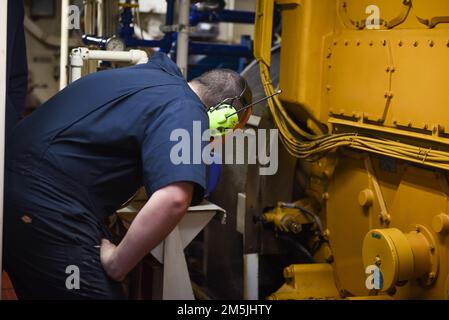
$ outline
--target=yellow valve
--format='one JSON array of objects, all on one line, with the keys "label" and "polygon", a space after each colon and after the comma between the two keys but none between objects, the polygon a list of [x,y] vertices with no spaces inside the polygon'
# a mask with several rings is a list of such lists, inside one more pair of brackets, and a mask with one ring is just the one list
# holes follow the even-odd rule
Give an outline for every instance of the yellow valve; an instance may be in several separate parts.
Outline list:
[{"label": "yellow valve", "polygon": [[[283,232],[290,232],[296,234],[301,233],[303,225],[313,223],[310,217],[306,216],[300,209],[293,206],[285,206],[281,201],[276,207],[262,215],[262,220],[267,223],[273,223],[276,229]],[[300,202],[297,203],[300,204]]]}]

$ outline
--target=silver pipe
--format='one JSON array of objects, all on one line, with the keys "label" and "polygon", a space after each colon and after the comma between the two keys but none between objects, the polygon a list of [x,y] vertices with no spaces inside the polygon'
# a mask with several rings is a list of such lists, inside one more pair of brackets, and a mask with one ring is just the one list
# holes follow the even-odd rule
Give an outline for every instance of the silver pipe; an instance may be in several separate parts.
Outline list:
[{"label": "silver pipe", "polygon": [[177,47],[177,56],[176,58],[177,64],[185,78],[186,76],[187,78],[188,66],[189,42],[189,24],[190,4],[190,0],[180,0],[179,8],[178,25],[179,30],[178,34]]},{"label": "silver pipe", "polygon": [[103,0],[97,0],[97,35],[101,37],[104,35],[103,28],[104,30],[103,16],[104,18],[103,12],[104,14],[103,4]]}]

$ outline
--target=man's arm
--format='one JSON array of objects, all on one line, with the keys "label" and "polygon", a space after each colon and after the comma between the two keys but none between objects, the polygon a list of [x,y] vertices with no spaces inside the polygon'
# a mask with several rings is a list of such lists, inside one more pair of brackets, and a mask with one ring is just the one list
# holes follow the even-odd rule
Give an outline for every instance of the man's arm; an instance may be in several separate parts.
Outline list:
[{"label": "man's arm", "polygon": [[138,214],[134,220],[125,236],[118,246],[114,245],[107,240],[103,239],[101,246],[101,261],[105,270],[110,277],[118,281],[123,280],[127,273],[154,248],[165,239],[180,221],[186,212],[191,201],[193,190],[193,183],[181,182],[169,185],[155,192]]}]

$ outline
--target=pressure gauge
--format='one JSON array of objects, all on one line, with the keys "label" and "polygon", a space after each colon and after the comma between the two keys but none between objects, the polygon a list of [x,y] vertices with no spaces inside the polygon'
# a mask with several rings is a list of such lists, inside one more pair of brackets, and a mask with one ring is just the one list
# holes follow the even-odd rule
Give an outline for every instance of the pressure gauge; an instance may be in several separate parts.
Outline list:
[{"label": "pressure gauge", "polygon": [[124,42],[121,38],[114,36],[110,38],[109,38],[106,43],[106,50],[111,51],[124,51],[126,48],[126,46]]}]

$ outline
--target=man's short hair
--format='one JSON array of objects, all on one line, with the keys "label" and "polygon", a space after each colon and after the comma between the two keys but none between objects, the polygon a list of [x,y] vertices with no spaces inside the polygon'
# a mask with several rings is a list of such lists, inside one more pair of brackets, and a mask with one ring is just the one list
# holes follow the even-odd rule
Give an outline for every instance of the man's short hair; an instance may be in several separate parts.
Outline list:
[{"label": "man's short hair", "polygon": [[208,107],[214,106],[226,99],[240,96],[243,92],[242,98],[238,101],[237,100],[233,103],[236,108],[240,108],[247,104],[251,103],[252,97],[252,93],[245,80],[239,73],[229,69],[215,69],[205,73],[198,77],[193,79],[192,82],[199,85],[200,94],[202,102]]}]

